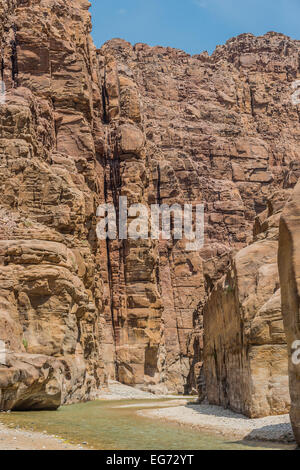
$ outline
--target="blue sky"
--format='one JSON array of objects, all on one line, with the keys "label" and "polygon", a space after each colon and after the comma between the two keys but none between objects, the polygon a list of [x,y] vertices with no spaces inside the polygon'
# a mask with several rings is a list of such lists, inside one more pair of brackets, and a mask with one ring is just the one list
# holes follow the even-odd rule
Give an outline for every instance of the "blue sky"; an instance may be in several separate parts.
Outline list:
[{"label": "blue sky", "polygon": [[258,35],[271,31],[281,32],[296,39],[300,39],[299,29],[300,15],[300,0],[111,0],[91,0],[92,6],[91,10],[93,19],[93,38],[98,48],[106,41],[114,37],[120,37],[132,43],[142,42],[151,45],[169,46],[185,50],[192,55],[207,50],[211,53],[218,44],[223,44],[230,38],[242,33],[249,32]]}]

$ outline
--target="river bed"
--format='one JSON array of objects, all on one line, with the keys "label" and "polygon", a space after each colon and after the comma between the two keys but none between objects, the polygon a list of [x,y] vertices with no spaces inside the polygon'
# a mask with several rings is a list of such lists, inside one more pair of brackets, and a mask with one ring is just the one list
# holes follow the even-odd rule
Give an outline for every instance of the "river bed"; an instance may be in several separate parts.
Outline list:
[{"label": "river bed", "polygon": [[102,450],[236,450],[284,449],[289,450],[292,446],[282,444],[248,441],[237,441],[220,436],[207,433],[174,423],[158,421],[137,414],[137,412],[145,409],[169,406],[171,400],[123,400],[119,401],[105,400],[100,400],[93,402],[65,406],[56,411],[14,412],[0,414],[0,421],[6,426],[34,431],[45,432],[51,435],[58,436],[69,443],[79,444],[85,448],[90,448]]}]

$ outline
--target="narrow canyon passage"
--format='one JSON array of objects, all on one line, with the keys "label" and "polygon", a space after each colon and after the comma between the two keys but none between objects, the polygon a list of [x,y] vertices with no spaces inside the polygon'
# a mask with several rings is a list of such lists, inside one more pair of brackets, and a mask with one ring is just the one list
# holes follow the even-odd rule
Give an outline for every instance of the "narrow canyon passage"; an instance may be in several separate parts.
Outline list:
[{"label": "narrow canyon passage", "polygon": [[[111,379],[152,394],[169,395],[191,394],[254,419],[291,414],[294,432],[299,442],[300,416],[299,363],[294,361],[294,346],[300,339],[299,325],[300,137],[298,92],[300,41],[273,31],[260,36],[246,33],[233,38],[212,52],[190,55],[178,49],[112,39],[97,49],[91,36],[92,25],[88,0],[0,0],[0,50],[1,72],[0,141],[0,411],[41,410],[40,419],[52,409],[54,418],[69,414],[64,405],[76,405],[79,414],[92,409],[114,413],[110,405],[80,403],[97,400]],[[126,237],[119,224],[112,239],[101,239],[98,230],[102,218],[98,209],[109,204],[120,221],[119,200],[126,197],[129,207],[149,211],[154,205],[204,207],[204,243],[194,251],[189,248],[188,236],[176,239],[175,215],[169,217],[171,237],[155,236]]]}]

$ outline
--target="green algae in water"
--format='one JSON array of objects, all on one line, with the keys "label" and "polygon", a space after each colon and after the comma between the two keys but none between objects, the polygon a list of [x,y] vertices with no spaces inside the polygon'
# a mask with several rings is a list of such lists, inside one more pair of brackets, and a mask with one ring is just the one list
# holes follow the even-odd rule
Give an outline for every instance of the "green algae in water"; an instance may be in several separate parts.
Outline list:
[{"label": "green algae in water", "polygon": [[[136,411],[144,408],[146,403],[149,410],[149,401],[123,400],[121,401],[98,401],[61,407],[56,411],[15,412],[0,415],[0,421],[5,425],[38,431],[58,436],[72,443],[79,444],[86,443],[95,449],[104,450],[234,450],[285,449],[290,449],[291,447],[282,445],[252,442],[233,442],[223,437],[210,435],[193,430],[189,427],[147,418],[137,415]],[[139,404],[132,408],[121,407],[129,404]],[[154,408],[158,406],[158,401],[150,400]]]}]

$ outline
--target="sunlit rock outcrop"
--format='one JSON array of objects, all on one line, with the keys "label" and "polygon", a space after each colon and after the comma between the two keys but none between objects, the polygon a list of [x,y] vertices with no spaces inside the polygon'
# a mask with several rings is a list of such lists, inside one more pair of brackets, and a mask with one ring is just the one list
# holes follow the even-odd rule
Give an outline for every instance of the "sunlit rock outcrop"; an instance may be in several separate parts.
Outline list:
[{"label": "sunlit rock outcrop", "polygon": [[299,304],[300,270],[300,183],[298,183],[292,195],[283,212],[280,223],[279,254],[278,260],[279,264],[280,279],[282,296],[282,311],[284,322],[288,346],[290,390],[292,403],[291,412],[291,419],[295,435],[298,443],[300,444],[300,319]]}]

